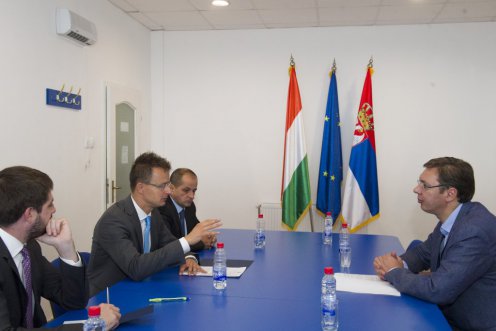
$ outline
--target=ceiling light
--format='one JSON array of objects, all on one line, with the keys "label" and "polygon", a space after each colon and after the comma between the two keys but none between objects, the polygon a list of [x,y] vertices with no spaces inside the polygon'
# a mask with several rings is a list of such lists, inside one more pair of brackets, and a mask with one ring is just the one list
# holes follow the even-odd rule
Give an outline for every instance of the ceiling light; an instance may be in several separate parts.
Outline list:
[{"label": "ceiling light", "polygon": [[212,3],[213,6],[217,6],[222,7],[230,5],[228,4],[230,3],[226,0],[213,0]]}]

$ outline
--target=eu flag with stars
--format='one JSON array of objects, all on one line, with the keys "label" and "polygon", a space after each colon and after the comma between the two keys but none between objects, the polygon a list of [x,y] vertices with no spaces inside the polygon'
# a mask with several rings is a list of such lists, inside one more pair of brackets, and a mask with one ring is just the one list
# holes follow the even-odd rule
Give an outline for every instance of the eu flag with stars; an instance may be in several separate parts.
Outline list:
[{"label": "eu flag with stars", "polygon": [[324,119],[324,126],[321,155],[318,181],[317,202],[316,206],[317,210],[321,215],[325,216],[327,212],[331,212],[334,222],[340,214],[341,208],[341,196],[342,168],[342,155],[341,144],[340,121],[337,86],[336,68],[335,63],[330,73],[331,81],[330,81],[326,111]]}]

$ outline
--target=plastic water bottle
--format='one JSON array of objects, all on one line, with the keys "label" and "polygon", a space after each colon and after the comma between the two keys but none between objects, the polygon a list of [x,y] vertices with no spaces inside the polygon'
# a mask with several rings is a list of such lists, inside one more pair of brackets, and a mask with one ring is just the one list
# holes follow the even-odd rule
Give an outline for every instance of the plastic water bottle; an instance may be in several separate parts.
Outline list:
[{"label": "plastic water bottle", "polygon": [[340,241],[339,245],[340,255],[340,266],[343,268],[349,268],[351,264],[351,251],[350,236],[347,224],[342,224],[342,226],[340,234]]},{"label": "plastic water bottle", "polygon": [[106,329],[106,325],[104,320],[100,317],[101,311],[99,306],[90,306],[88,309],[88,318],[85,322],[83,328],[84,331],[105,331]]},{"label": "plastic water bottle", "polygon": [[341,229],[339,237],[339,244],[340,250],[344,247],[349,247],[350,245],[350,237],[349,230],[347,224],[343,223]]},{"label": "plastic water bottle", "polygon": [[321,318],[321,325],[323,331],[334,331],[338,330],[339,323],[338,322],[338,302],[336,292],[336,280],[334,276],[334,271],[332,267],[325,267],[324,270],[324,275],[322,279],[321,288],[321,309],[322,313]]},{"label": "plastic water bottle", "polygon": [[226,270],[227,272],[226,259],[226,254],[224,248],[224,242],[218,242],[216,250],[214,254],[213,277],[213,284],[214,288],[218,290],[222,290],[226,288],[227,284],[227,277]]},{"label": "plastic water bottle", "polygon": [[332,245],[332,232],[333,220],[330,212],[327,212],[326,215],[324,222],[323,239],[323,244],[328,245]]},{"label": "plastic water bottle", "polygon": [[266,240],[265,233],[265,223],[263,218],[263,214],[259,214],[257,220],[256,228],[256,232],[254,238],[255,249],[256,248],[263,248],[265,245]]}]

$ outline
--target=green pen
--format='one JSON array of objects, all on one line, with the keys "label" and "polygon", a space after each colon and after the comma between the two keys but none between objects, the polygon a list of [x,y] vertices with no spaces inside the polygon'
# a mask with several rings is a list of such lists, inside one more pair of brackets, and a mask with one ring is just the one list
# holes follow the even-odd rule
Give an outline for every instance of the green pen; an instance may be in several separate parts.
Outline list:
[{"label": "green pen", "polygon": [[153,298],[149,299],[149,302],[159,303],[162,302],[166,302],[183,301],[189,301],[190,299],[190,297],[171,297],[169,298]]}]

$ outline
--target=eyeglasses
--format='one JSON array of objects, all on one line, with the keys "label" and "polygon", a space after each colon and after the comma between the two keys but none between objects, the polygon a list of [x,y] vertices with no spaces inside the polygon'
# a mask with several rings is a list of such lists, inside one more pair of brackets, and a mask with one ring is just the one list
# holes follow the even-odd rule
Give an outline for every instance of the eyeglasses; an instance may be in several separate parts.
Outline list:
[{"label": "eyeglasses", "polygon": [[151,183],[145,183],[146,185],[150,185],[155,187],[159,189],[160,190],[164,190],[170,186],[171,184],[170,180],[169,182],[164,183],[159,185]]},{"label": "eyeglasses", "polygon": [[449,185],[448,184],[430,185],[429,185],[424,182],[420,180],[417,180],[417,184],[424,190],[426,190],[439,187],[449,187]]}]

